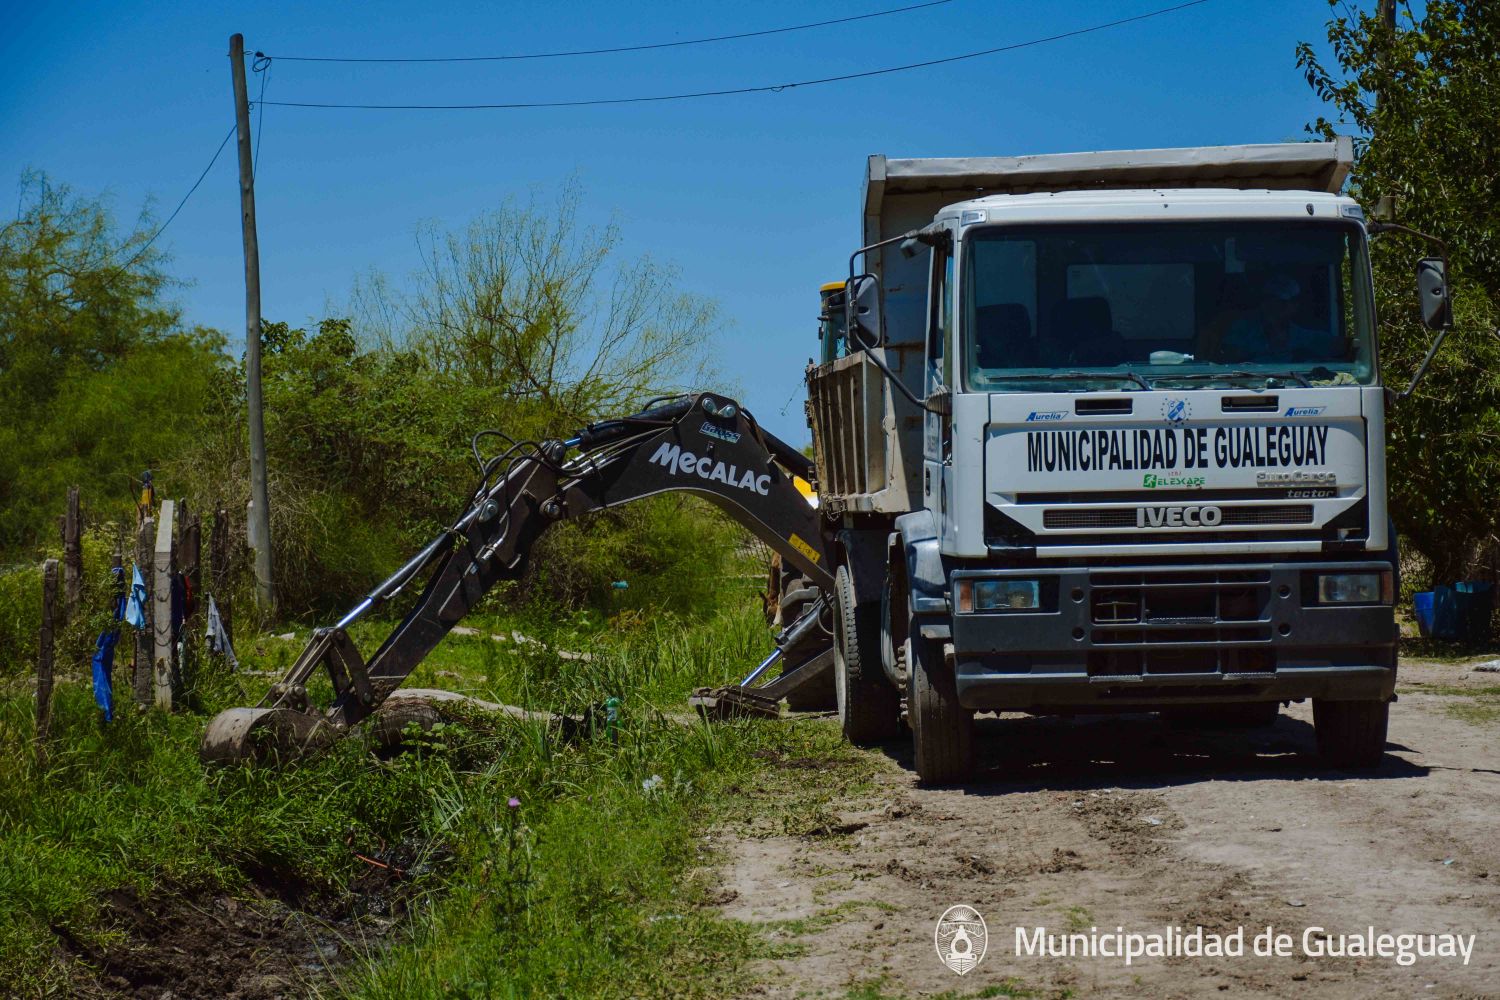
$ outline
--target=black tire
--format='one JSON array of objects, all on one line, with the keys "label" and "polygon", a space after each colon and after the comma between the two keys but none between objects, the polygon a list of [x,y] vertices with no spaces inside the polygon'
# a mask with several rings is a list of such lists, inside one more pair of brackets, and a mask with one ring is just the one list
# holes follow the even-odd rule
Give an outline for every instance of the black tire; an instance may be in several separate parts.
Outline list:
[{"label": "black tire", "polygon": [[1336,701],[1315,699],[1313,704],[1315,733],[1319,755],[1331,766],[1342,768],[1372,768],[1379,765],[1383,757],[1387,734],[1390,704],[1385,701]]},{"label": "black tire", "polygon": [[1247,703],[1186,707],[1171,710],[1163,713],[1165,718],[1174,725],[1195,726],[1225,729],[1252,729],[1273,726],[1279,714],[1280,702],[1253,702]]},{"label": "black tire", "polygon": [[864,747],[873,746],[892,739],[899,730],[899,694],[888,682],[876,660],[879,637],[879,605],[875,603],[855,604],[851,577],[845,565],[836,570],[834,618],[834,678],[837,709],[844,735],[854,745]]},{"label": "black tire", "polygon": [[949,785],[967,780],[972,774],[974,763],[974,712],[959,705],[953,673],[946,663],[940,642],[923,638],[914,621],[909,629],[905,647],[908,673],[908,716],[913,735],[916,772],[923,785]]}]

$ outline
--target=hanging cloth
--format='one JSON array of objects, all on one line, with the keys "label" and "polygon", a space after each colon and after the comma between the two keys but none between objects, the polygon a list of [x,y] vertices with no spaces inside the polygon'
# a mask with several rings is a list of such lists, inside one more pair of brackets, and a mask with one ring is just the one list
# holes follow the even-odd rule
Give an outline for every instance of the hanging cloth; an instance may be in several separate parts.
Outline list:
[{"label": "hanging cloth", "polygon": [[119,637],[119,629],[102,632],[96,641],[96,649],[92,663],[94,699],[104,715],[104,722],[113,721],[113,704],[112,675],[114,651]]},{"label": "hanging cloth", "polygon": [[[96,651],[92,659],[93,690],[96,703],[103,712],[105,722],[113,722],[113,701],[112,678],[114,652],[120,635],[120,629],[117,625],[101,633],[96,641]],[[112,571],[114,578],[114,589],[112,617],[117,624],[126,617],[128,600],[124,592],[123,568],[114,567]]]},{"label": "hanging cloth", "polygon": [[207,618],[207,646],[210,651],[223,656],[231,671],[237,671],[237,659],[214,597],[210,595],[208,599]]},{"label": "hanging cloth", "polygon": [[141,517],[152,517],[155,509],[155,496],[154,483],[152,471],[148,469],[144,471],[141,481],[142,491],[137,503],[138,511]]},{"label": "hanging cloth", "polygon": [[139,567],[135,566],[132,572],[132,583],[129,595],[126,602],[124,621],[137,630],[145,629],[146,623],[146,588]]}]

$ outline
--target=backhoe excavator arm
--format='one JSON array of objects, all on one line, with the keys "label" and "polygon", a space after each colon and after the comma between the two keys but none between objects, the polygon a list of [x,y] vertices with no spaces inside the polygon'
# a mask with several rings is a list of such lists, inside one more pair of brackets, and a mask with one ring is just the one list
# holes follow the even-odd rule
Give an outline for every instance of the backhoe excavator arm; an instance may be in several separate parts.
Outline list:
[{"label": "backhoe excavator arm", "polygon": [[[812,478],[811,461],[761,428],[732,399],[705,393],[675,398],[631,416],[589,425],[570,440],[517,446],[485,463],[480,482],[461,517],[333,626],[316,630],[301,656],[255,709],[231,709],[212,720],[201,749],[207,760],[236,760],[255,755],[257,733],[284,748],[328,741],[373,713],[497,582],[520,579],[535,541],[553,523],[662,493],[685,490],[713,502],[830,594],[832,586],[821,517],[793,480]],[[430,572],[415,605],[366,661],[346,632],[357,619],[396,596],[426,569]],[[320,668],[326,670],[335,695],[324,710],[309,705],[308,683]],[[809,631],[789,629],[799,639]]]}]

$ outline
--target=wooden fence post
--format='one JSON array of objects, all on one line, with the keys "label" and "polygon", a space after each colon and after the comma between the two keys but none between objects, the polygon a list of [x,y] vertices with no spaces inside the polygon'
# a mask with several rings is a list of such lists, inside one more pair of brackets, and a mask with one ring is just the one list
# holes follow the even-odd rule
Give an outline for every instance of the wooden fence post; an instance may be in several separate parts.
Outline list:
[{"label": "wooden fence post", "polygon": [[58,560],[50,559],[43,564],[43,602],[37,665],[36,700],[36,752],[39,769],[47,766],[47,745],[51,726],[54,658],[54,635],[57,613],[58,581]]},{"label": "wooden fence post", "polygon": [[[202,605],[201,580],[201,524],[199,512],[194,511],[190,513],[185,500],[180,500],[177,515],[180,526],[178,534],[178,549],[176,559],[179,577],[185,580],[194,605]],[[196,664],[196,613],[191,606],[184,606],[184,622],[179,630],[175,647],[177,654],[176,679],[179,689],[189,681],[188,673]],[[187,621],[193,621],[193,627],[189,627]]]},{"label": "wooden fence post", "polygon": [[63,527],[64,561],[63,569],[66,612],[65,620],[70,622],[76,620],[81,605],[83,585],[83,569],[81,545],[80,487],[72,486],[67,490],[67,504]]},{"label": "wooden fence post", "polygon": [[181,571],[189,580],[195,599],[201,603],[202,578],[201,569],[201,516],[197,511],[189,515],[180,508],[178,516],[186,519],[183,525],[179,542],[179,560]]},{"label": "wooden fence post", "polygon": [[152,630],[154,639],[153,662],[154,701],[157,708],[168,711],[173,708],[173,685],[175,674],[175,640],[172,611],[172,576],[176,569],[174,531],[175,503],[166,499],[161,505],[154,550],[154,591],[152,596],[153,614]]},{"label": "wooden fence post", "polygon": [[135,563],[142,576],[145,592],[143,602],[145,626],[136,633],[132,685],[135,701],[142,708],[149,707],[153,701],[153,666],[155,605],[152,597],[154,586],[154,558],[155,518],[147,516],[141,520],[136,540]]}]

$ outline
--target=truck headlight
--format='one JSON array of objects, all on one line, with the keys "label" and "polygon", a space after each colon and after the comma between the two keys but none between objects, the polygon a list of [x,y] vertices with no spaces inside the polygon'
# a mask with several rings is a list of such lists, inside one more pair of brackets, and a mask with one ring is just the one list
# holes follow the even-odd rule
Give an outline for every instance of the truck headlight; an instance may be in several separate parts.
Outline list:
[{"label": "truck headlight", "polygon": [[957,582],[958,598],[958,608],[960,612],[1007,610],[1037,610],[1040,606],[1040,584],[1035,580],[989,579],[961,579]]},{"label": "truck headlight", "polygon": [[1388,571],[1319,574],[1317,578],[1318,603],[1323,604],[1393,604],[1393,593],[1392,574]]}]

